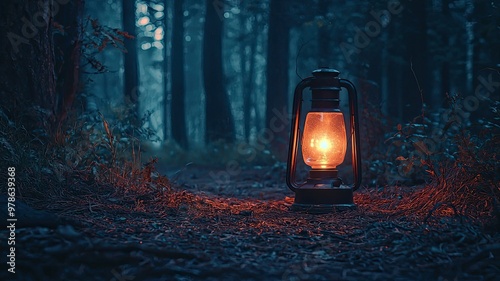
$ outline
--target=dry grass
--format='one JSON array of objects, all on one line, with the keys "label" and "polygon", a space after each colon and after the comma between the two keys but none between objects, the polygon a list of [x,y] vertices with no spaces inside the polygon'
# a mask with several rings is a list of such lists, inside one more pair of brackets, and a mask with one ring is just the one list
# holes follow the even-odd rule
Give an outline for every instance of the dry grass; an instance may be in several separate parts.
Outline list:
[{"label": "dry grass", "polygon": [[494,214],[495,208],[495,197],[498,196],[498,186],[492,186],[491,189],[497,189],[497,194],[490,194],[485,190],[481,188],[482,183],[479,176],[468,173],[462,168],[452,167],[443,167],[439,181],[435,181],[424,188],[415,192],[411,197],[401,203],[401,208],[410,212],[428,217],[433,213],[438,216],[448,216],[452,215],[469,217],[474,218],[489,217]]}]

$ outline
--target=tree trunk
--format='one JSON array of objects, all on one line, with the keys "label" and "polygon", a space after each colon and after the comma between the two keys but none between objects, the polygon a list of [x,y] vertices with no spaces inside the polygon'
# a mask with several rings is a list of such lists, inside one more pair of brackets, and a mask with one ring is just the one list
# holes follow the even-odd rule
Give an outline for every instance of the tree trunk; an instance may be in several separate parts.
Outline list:
[{"label": "tree trunk", "polygon": [[[52,141],[59,143],[63,141],[62,126],[75,99],[80,85],[79,77],[80,71],[81,38],[80,33],[83,4],[81,0],[61,4],[57,1],[36,2],[30,1],[6,1],[0,13],[0,47],[5,51],[0,53],[0,74],[3,78],[0,83],[2,103],[8,106],[3,109],[9,118],[17,119],[21,116],[23,125],[29,130],[44,129]],[[52,25],[64,30],[64,35],[53,34]]]},{"label": "tree trunk", "polygon": [[[288,113],[288,87],[289,79],[288,75],[289,69],[289,20],[286,12],[287,2],[279,0],[271,0],[270,5],[269,26],[268,35],[267,58],[267,77],[266,109],[265,126],[270,129],[272,118],[276,115],[275,111],[282,112],[284,108]],[[274,135],[274,139],[270,146],[273,153],[278,154],[282,154],[282,147],[280,150],[280,143],[288,143],[288,129],[284,129],[279,131],[273,131]]]},{"label": "tree trunk", "polygon": [[55,65],[57,73],[56,103],[55,122],[54,127],[56,131],[53,134],[57,143],[64,142],[64,136],[62,132],[63,123],[72,107],[80,87],[80,72],[81,36],[80,32],[83,7],[82,0],[71,1],[64,5],[61,5],[59,11],[55,16],[54,20],[65,29],[65,33],[54,35],[54,41],[56,57],[55,58]]},{"label": "tree trunk", "polygon": [[[387,89],[388,93],[386,98],[387,110],[387,114],[391,117],[387,120],[394,120],[398,123],[403,122],[403,108],[404,110],[403,97],[404,85],[402,80],[403,74],[402,76],[403,71],[410,67],[402,63],[396,59],[394,59],[394,56],[404,56],[400,46],[396,47],[387,47],[388,63],[386,71],[389,83],[387,85]],[[404,33],[402,25],[395,22],[388,26],[388,39],[399,34]],[[388,41],[386,45],[390,45]]]},{"label": "tree trunk", "polygon": [[380,89],[381,95],[381,111],[383,116],[388,116],[389,98],[389,64],[390,66],[389,57],[389,49],[387,45],[389,44],[388,39],[388,32],[383,32],[381,36],[381,41],[384,42],[382,49],[381,60],[381,67],[380,65],[381,72],[380,77],[381,85]]},{"label": "tree trunk", "polygon": [[183,0],[175,0],[173,6],[172,49],[172,71],[171,75],[172,79],[172,90],[171,115],[172,137],[182,148],[188,148],[188,143],[186,129],[185,106],[185,85],[184,56],[184,43]]},{"label": "tree trunk", "polygon": [[[130,107],[131,112],[130,121],[133,126],[139,126],[139,104],[138,106],[139,98],[139,79],[138,62],[136,40],[125,40],[124,44],[127,51],[124,55],[124,85],[123,89],[124,93],[124,98],[126,105]],[[136,0],[122,0],[123,13],[122,14],[123,30],[135,38],[136,36]]]},{"label": "tree trunk", "polygon": [[222,8],[220,6],[214,7],[212,0],[206,0],[206,15],[204,25],[203,54],[203,77],[205,93],[205,106],[206,110],[205,127],[205,141],[209,143],[221,140],[228,142],[233,142],[235,137],[234,124],[229,101],[225,87],[225,78],[223,73],[222,54],[222,20],[218,17],[216,9]]},{"label": "tree trunk", "polygon": [[466,93],[473,93],[474,78],[474,41],[475,37],[474,32],[474,23],[472,17],[474,10],[474,1],[468,0],[466,3],[466,15],[465,13],[466,21],[465,25],[466,39],[466,59],[465,63],[466,83],[465,87]]},{"label": "tree trunk", "polygon": [[169,26],[168,22],[169,20],[168,5],[169,1],[164,1],[164,9],[163,32],[163,77],[163,118],[162,116],[163,122],[163,136],[164,136],[163,140],[165,141],[168,139],[169,125],[170,114],[169,113],[170,110],[169,105],[169,96],[168,73],[169,69],[168,56],[168,47],[169,41],[167,33]]},{"label": "tree trunk", "polygon": [[240,75],[241,79],[241,91],[243,103],[243,123],[244,127],[243,130],[244,138],[248,143],[250,135],[250,113],[251,109],[250,100],[251,96],[253,93],[245,87],[248,85],[247,81],[250,73],[247,70],[248,61],[252,59],[252,57],[248,55],[246,50],[247,42],[244,38],[247,38],[247,30],[246,25],[247,21],[247,17],[244,13],[240,13],[238,18],[240,31],[239,36],[240,67],[241,71]]},{"label": "tree trunk", "polygon": [[[441,65],[440,70],[440,86],[439,84],[440,91],[434,98],[433,109],[437,109],[442,107],[444,98],[446,93],[450,93],[450,86],[451,88],[450,79],[450,65],[449,58],[445,57]],[[441,13],[440,17],[444,17],[446,22],[450,22],[450,15],[449,4],[450,0],[443,0],[441,4]],[[445,48],[448,49],[450,45],[450,35],[446,34],[442,34],[442,37],[445,43]]]},{"label": "tree trunk", "polygon": [[426,21],[427,17],[426,6],[426,1],[414,1],[408,4],[408,9],[404,10],[410,14],[407,14],[407,26],[411,27],[407,32],[405,36],[405,45],[407,48],[405,59],[406,63],[403,76],[404,81],[403,90],[400,94],[404,94],[404,103],[405,107],[403,116],[405,120],[410,120],[422,114],[423,106],[422,102],[429,103],[430,99],[429,91],[427,86],[428,82],[427,57],[427,26]]},{"label": "tree trunk", "polygon": [[[43,128],[47,131],[53,131],[50,125],[54,125],[56,118],[56,81],[54,63],[54,51],[51,27],[53,23],[48,11],[51,11],[51,2],[42,2],[23,0],[8,0],[2,2],[2,9],[0,9],[0,56],[0,76],[0,93],[2,111],[12,120],[18,120],[30,131]],[[41,15],[34,19],[32,15]],[[55,1],[52,5],[58,5]]]},{"label": "tree trunk", "polygon": [[[240,34],[241,41],[240,46],[241,53],[240,60],[240,64],[242,68],[242,90],[243,100],[244,122],[244,128],[245,140],[249,143],[251,138],[252,124],[255,128],[257,122],[252,117],[252,112],[256,113],[257,109],[255,107],[256,101],[255,82],[255,78],[254,74],[255,70],[255,55],[256,53],[259,29],[256,25],[258,24],[257,21],[256,16],[247,16],[242,13],[240,16],[240,25],[242,30]],[[250,49],[248,54],[246,48],[248,45],[248,40],[243,40],[247,37],[250,41]],[[250,21],[250,30],[245,26]]]},{"label": "tree trunk", "polygon": [[255,71],[256,65],[255,58],[258,40],[258,35],[259,29],[255,26],[257,22],[256,18],[254,18],[254,24],[252,28],[252,38],[250,50],[249,59],[250,60],[248,74],[245,82],[246,86],[245,86],[247,98],[248,98],[246,111],[248,111],[245,118],[248,118],[247,131],[247,139],[250,143],[252,125],[251,118],[251,111],[255,112],[253,126],[257,131],[257,125],[259,120],[259,116],[257,106],[257,94],[255,86]]}]

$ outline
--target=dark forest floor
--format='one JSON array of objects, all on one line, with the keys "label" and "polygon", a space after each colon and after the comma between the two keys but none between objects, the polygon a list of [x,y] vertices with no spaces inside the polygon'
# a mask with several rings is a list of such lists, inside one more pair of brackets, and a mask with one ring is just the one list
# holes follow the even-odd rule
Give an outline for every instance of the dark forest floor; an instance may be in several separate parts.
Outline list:
[{"label": "dark forest floor", "polygon": [[[457,216],[431,215],[425,218],[402,212],[387,202],[399,200],[412,190],[402,188],[376,192],[365,189],[355,193],[357,210],[318,215],[289,212],[293,194],[284,186],[282,170],[246,169],[225,184],[214,183],[207,169],[189,167],[171,176],[176,184],[172,192],[121,193],[110,187],[95,187],[86,191],[75,188],[49,202],[31,201],[32,205],[49,210],[63,218],[64,222],[32,224],[16,230],[16,276],[10,275],[4,269],[0,274],[2,280],[241,280],[500,280],[500,234],[484,228],[480,222]],[[8,234],[4,228],[0,233],[1,242],[6,240]]]}]

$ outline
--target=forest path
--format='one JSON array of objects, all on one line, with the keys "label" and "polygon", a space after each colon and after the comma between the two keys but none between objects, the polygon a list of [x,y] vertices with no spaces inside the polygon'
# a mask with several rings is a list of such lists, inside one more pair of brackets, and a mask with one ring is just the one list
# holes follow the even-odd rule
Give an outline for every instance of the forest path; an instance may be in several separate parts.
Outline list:
[{"label": "forest path", "polygon": [[[178,190],[163,197],[150,194],[116,196],[104,190],[99,197],[71,197],[57,203],[66,217],[76,221],[74,225],[60,225],[54,228],[40,227],[27,227],[17,230],[16,280],[287,280],[494,280],[500,273],[500,234],[484,232],[477,226],[465,220],[450,217],[432,218],[426,222],[405,214],[384,208],[383,202],[375,202],[366,189],[356,193],[357,210],[319,215],[290,212],[288,208],[292,201],[280,180],[282,171],[269,169],[244,169],[230,181],[216,183],[209,173],[224,171],[197,167],[177,173]],[[5,241],[7,232],[0,231],[1,241]],[[1,280],[7,274],[5,270],[0,273]],[[260,179],[264,184],[255,183]]]}]

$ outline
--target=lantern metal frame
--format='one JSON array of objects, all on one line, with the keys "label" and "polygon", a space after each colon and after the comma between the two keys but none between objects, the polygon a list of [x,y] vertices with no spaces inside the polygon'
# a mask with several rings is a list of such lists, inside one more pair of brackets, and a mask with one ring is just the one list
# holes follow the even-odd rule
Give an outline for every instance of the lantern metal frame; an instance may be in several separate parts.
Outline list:
[{"label": "lantern metal frame", "polygon": [[[353,201],[353,192],[359,188],[362,178],[359,132],[359,127],[357,101],[357,94],[354,84],[348,80],[339,78],[340,72],[334,69],[323,67],[312,72],[313,76],[303,79],[296,87],[294,93],[291,130],[287,165],[286,182],[289,189],[295,193],[295,200],[291,210],[312,213],[325,213],[337,210],[352,209],[356,207]],[[296,176],[297,160],[301,129],[300,125],[303,97],[303,93],[306,88],[311,88],[311,109],[307,112],[340,112],[340,92],[342,87],[348,91],[349,111],[349,132],[351,139],[352,167],[355,182],[351,185],[344,185],[336,169],[313,169],[309,170],[309,176],[305,182],[298,182]]]}]

